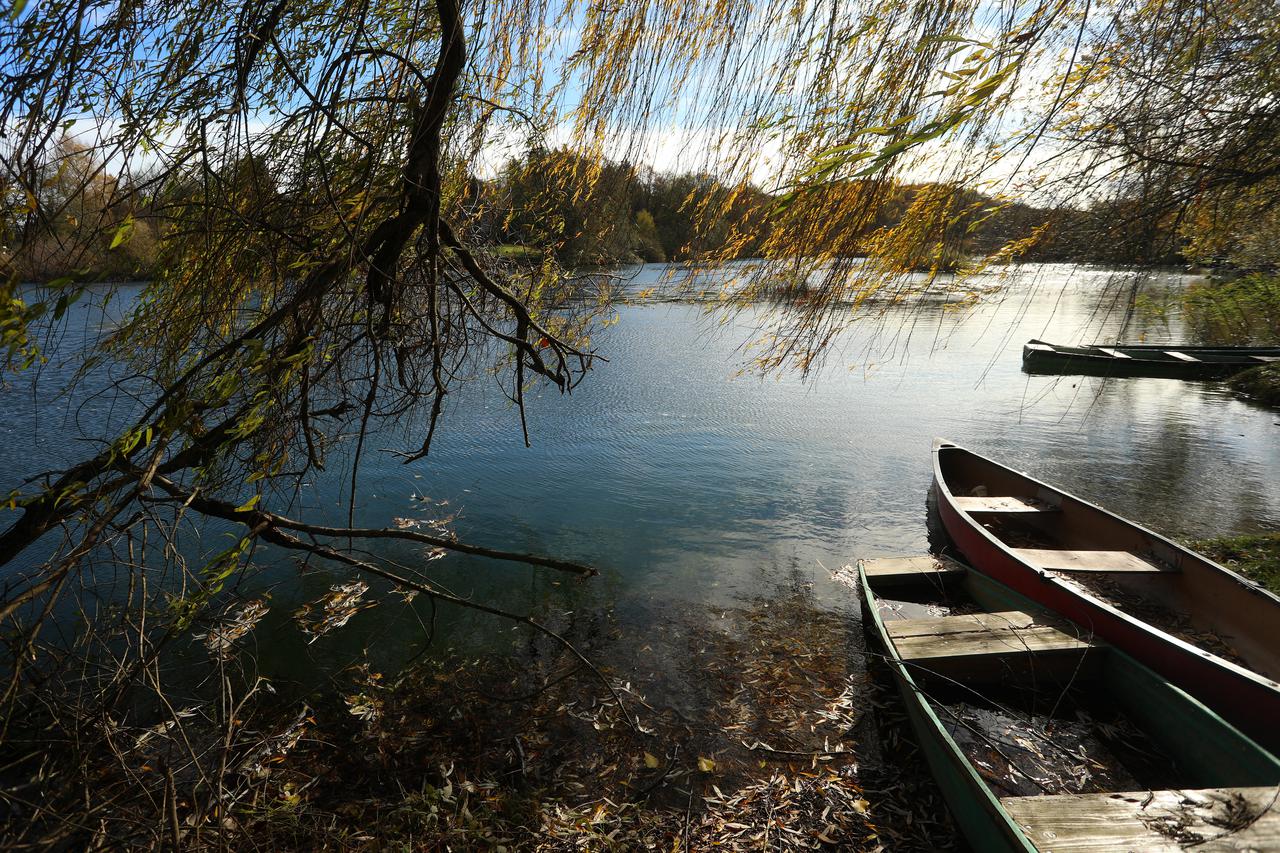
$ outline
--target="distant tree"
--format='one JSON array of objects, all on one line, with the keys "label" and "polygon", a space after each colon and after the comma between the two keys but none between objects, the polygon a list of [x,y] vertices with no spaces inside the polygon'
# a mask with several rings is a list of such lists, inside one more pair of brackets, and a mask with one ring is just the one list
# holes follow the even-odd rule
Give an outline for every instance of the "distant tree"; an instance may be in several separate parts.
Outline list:
[{"label": "distant tree", "polygon": [[648,209],[642,208],[636,212],[634,221],[635,241],[635,251],[644,260],[648,262],[660,262],[666,260],[666,253],[658,236],[656,224],[652,214]]},{"label": "distant tree", "polygon": [[36,178],[23,187],[9,175],[9,201],[4,229],[12,254],[13,273],[21,280],[48,280],[76,274],[130,279],[152,267],[156,249],[153,223],[145,218],[148,212],[130,202],[127,190],[93,149],[64,136],[52,145],[49,158],[42,164]]}]

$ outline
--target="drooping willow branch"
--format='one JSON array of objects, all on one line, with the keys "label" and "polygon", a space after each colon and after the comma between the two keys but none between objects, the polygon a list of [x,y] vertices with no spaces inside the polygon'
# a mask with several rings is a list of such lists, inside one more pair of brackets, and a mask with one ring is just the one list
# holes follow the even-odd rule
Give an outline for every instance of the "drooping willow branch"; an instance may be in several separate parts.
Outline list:
[{"label": "drooping willow branch", "polygon": [[[526,625],[550,637],[572,653],[582,664],[590,669],[612,694],[620,710],[633,730],[641,733],[617,690],[593,662],[563,636],[530,617],[457,596],[433,586],[412,580],[389,570],[323,544],[303,542],[296,534],[337,538],[396,538],[439,546],[444,540],[407,531],[332,528],[307,524],[262,511],[239,509],[228,503],[185,490],[172,482],[158,476],[153,483],[176,499],[204,514],[243,524],[264,541],[290,550],[303,551],[356,568],[361,572],[387,580],[403,589],[420,592],[436,600],[475,610]],[[582,575],[596,575],[593,568],[566,561],[464,546],[459,549],[458,542],[442,545],[485,557],[530,563]]]},{"label": "drooping willow branch", "polygon": [[491,559],[516,562],[550,568],[582,576],[594,576],[599,572],[591,566],[557,558],[476,546],[445,537],[434,536],[415,531],[390,528],[355,528],[335,527],[308,523],[256,508],[242,509],[229,502],[206,496],[195,490],[184,489],[174,482],[162,477],[154,477],[152,482],[181,503],[205,515],[239,523],[264,536],[271,531],[283,531],[335,539],[396,539]]},{"label": "drooping willow branch", "polygon": [[[238,53],[231,102],[195,119],[204,190],[174,171],[180,194],[170,203],[175,264],[141,301],[133,317],[105,341],[108,355],[150,362],[161,389],[119,437],[106,441],[100,453],[47,477],[35,493],[15,492],[9,501],[22,515],[0,534],[0,565],[6,565],[61,527],[66,540],[37,572],[5,590],[0,617],[26,633],[28,650],[60,592],[94,547],[106,547],[152,519],[156,487],[174,499],[178,516],[194,515],[246,524],[249,539],[285,544],[300,535],[337,540],[399,540],[497,560],[517,561],[588,577],[595,569],[572,561],[479,546],[409,530],[323,526],[221,498],[257,481],[260,499],[289,491],[310,471],[322,468],[330,433],[356,425],[350,506],[354,513],[356,476],[366,435],[374,426],[413,415],[420,400],[431,401],[426,436],[409,460],[428,454],[451,378],[469,354],[505,347],[514,371],[512,395],[523,415],[525,369],[568,392],[589,368],[592,356],[548,323],[558,306],[516,296],[471,252],[444,217],[442,167],[444,137],[468,54],[457,0],[436,3],[438,49],[432,74],[421,74],[406,56],[381,49],[347,50],[335,60],[334,69],[360,55],[394,59],[411,73],[384,100],[406,111],[409,122],[394,196],[370,183],[359,216],[348,220],[341,186],[325,184],[320,214],[341,213],[339,241],[316,244],[305,225],[315,208],[281,212],[279,195],[262,189],[263,171],[253,162],[241,177],[211,168],[206,133],[216,118],[243,115],[255,63],[279,61],[291,77],[299,72],[282,56],[278,34],[287,5],[277,4],[245,37],[250,49]],[[236,245],[233,228],[244,229],[243,250],[254,250],[257,232],[296,252],[302,275],[248,273],[243,304],[219,308],[215,280],[227,258],[219,244]],[[306,92],[320,116],[353,139],[345,121],[337,120],[321,86]],[[22,615],[43,598],[42,615],[28,623]],[[368,176],[376,172],[375,152],[369,152]],[[201,337],[183,341],[183,326]],[[143,507],[120,523],[130,506]],[[163,350],[175,340],[187,349]],[[246,192],[262,203],[245,205]]]}]

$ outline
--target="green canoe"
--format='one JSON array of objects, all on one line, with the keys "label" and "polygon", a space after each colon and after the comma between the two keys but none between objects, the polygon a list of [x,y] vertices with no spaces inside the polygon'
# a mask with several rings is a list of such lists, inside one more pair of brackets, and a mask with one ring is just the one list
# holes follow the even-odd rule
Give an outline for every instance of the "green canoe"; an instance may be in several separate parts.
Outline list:
[{"label": "green canoe", "polygon": [[861,561],[858,567],[868,630],[885,651],[921,748],[960,828],[975,851],[1038,851],[1042,853],[1082,853],[1088,851],[1280,850],[1280,761],[1198,701],[1125,654],[1110,647],[1001,584],[950,559],[927,556]]},{"label": "green canoe", "polygon": [[1280,347],[1206,346],[1184,345],[1136,345],[1132,344],[1068,346],[1033,339],[1023,346],[1023,371],[1033,374],[1085,375],[1109,377],[1146,377],[1192,379],[1211,379],[1228,377],[1243,370],[1280,360]]}]

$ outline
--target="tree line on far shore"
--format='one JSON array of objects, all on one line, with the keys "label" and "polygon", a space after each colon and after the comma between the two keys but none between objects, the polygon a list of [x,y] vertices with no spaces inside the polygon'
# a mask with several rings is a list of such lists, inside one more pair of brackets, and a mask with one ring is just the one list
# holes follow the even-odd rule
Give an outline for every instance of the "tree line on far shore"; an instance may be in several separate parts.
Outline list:
[{"label": "tree line on far shore", "polygon": [[[508,162],[492,179],[470,178],[455,205],[474,242],[511,261],[533,263],[549,257],[568,267],[646,262],[681,262],[713,254],[723,259],[755,257],[770,233],[783,194],[772,194],[753,184],[729,186],[708,172],[665,173],[623,161],[593,162],[565,149],[536,149]],[[64,140],[59,168],[45,178],[41,210],[57,210],[59,215],[36,221],[24,215],[24,199],[9,186],[0,185],[6,203],[0,229],[0,261],[22,281],[46,281],[67,277],[104,280],[144,279],[153,275],[166,225],[166,211],[183,200],[171,190],[165,198],[147,197],[144,178],[131,187],[127,177],[114,175],[86,149]],[[1146,203],[1113,201],[1087,208],[1052,208],[1002,201],[975,191],[954,191],[953,212],[938,237],[958,265],[965,256],[990,254],[1018,236],[1044,226],[1043,237],[1028,246],[1016,260],[1137,265],[1231,260],[1193,256],[1174,222],[1150,218]],[[238,175],[220,176],[271,202],[288,204],[287,192],[271,178],[268,163],[241,162]],[[865,235],[867,239],[899,222],[920,192],[938,185],[917,183],[897,185]],[[709,208],[729,212],[709,222],[700,214]]]}]

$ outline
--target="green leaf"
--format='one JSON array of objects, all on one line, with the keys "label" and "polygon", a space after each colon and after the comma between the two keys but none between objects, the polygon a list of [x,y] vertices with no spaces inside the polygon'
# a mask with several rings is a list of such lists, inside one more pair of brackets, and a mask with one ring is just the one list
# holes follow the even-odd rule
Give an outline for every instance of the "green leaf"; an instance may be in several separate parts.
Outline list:
[{"label": "green leaf", "polygon": [[108,248],[113,250],[130,239],[134,229],[134,220],[132,215],[128,215],[118,227]]},{"label": "green leaf", "polygon": [[9,14],[9,18],[12,22],[17,19],[24,9],[27,3],[27,0],[14,0]]},{"label": "green leaf", "polygon": [[60,296],[55,304],[53,316],[54,320],[58,320],[62,318],[70,306],[74,304],[83,296],[84,290],[66,291]]},{"label": "green leaf", "polygon": [[236,508],[235,512],[246,512],[252,510],[258,503],[260,499],[260,495],[253,495],[248,501]]}]

